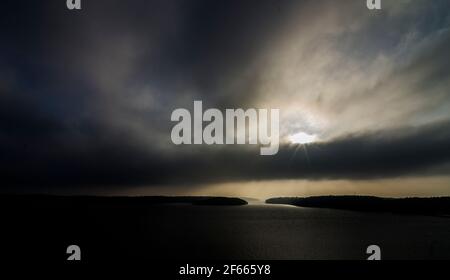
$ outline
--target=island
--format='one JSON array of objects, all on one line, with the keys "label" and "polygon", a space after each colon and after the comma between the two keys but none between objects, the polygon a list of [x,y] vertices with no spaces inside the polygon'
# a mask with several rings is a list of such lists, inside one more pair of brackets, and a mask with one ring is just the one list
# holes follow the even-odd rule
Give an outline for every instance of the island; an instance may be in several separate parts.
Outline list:
[{"label": "island", "polygon": [[386,212],[395,213],[418,214],[438,216],[446,216],[450,215],[450,197],[440,197],[420,198],[416,197],[406,198],[386,198],[370,196],[315,196],[311,197],[285,197],[271,198],[266,200],[266,203],[271,204],[284,204],[305,207],[324,208],[359,211],[372,212]]}]

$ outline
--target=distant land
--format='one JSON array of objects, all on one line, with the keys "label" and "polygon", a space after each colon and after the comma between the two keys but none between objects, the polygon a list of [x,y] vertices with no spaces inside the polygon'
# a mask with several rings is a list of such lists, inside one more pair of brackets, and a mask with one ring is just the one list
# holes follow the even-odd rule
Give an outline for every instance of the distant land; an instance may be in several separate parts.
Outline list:
[{"label": "distant land", "polygon": [[164,204],[180,204],[218,206],[236,206],[249,204],[244,200],[239,198],[229,197],[192,196],[71,196],[41,195],[37,194],[35,195],[0,195],[0,201],[4,203],[6,202],[10,204],[16,201],[16,202],[33,204],[44,204],[47,206],[53,205],[54,206],[70,204],[72,203],[88,205],[92,204],[97,206],[120,205],[145,206]]},{"label": "distant land", "polygon": [[312,197],[287,197],[271,198],[266,200],[266,203],[271,204],[284,204],[304,207],[325,208],[360,211],[373,212],[384,212],[399,213],[416,214],[431,215],[446,216],[450,215],[450,197],[415,198],[385,198],[370,196],[314,196]]}]

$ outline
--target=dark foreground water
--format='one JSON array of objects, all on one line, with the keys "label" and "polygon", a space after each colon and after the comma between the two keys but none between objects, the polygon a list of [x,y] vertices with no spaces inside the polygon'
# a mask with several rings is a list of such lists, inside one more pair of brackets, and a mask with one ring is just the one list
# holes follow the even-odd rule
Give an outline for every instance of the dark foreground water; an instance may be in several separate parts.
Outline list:
[{"label": "dark foreground water", "polygon": [[450,259],[450,218],[369,213],[275,205],[215,206],[166,205],[133,208],[122,206],[107,207],[85,206],[73,207],[28,209],[11,213],[3,213],[4,220],[2,251],[3,257],[13,253],[18,257],[26,256],[31,251],[41,251],[43,256],[59,259],[66,259],[65,248],[69,245],[78,244],[82,249],[84,259],[92,260],[151,259],[259,259],[264,260],[287,259],[367,259],[366,247],[374,243],[382,249],[382,259]]},{"label": "dark foreground water", "polygon": [[[197,258],[204,256],[218,258],[249,259],[367,259],[366,247],[376,243],[381,249],[383,259],[409,259],[450,258],[450,218],[367,213],[322,209],[303,208],[288,206],[268,206],[218,207],[192,207],[186,206],[162,207],[158,209],[159,215],[148,213],[149,226],[145,226],[145,219],[143,223],[144,228],[139,236],[145,239],[148,247],[157,250],[162,247],[171,248],[172,256],[192,256],[192,251],[188,248],[202,248],[194,253]],[[157,240],[153,240],[155,234],[149,234],[153,238],[147,239],[145,235],[150,232],[159,233]],[[177,248],[189,249],[180,253]]]}]

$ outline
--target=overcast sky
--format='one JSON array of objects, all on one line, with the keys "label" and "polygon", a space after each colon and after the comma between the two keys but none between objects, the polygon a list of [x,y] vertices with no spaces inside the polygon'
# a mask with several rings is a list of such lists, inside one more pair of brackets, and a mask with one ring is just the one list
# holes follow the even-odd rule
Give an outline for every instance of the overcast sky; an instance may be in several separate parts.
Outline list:
[{"label": "overcast sky", "polygon": [[[446,0],[383,0],[381,11],[367,10],[365,0],[267,1],[214,1],[84,0],[80,11],[67,11],[65,0],[3,2],[0,23],[0,171],[3,191],[12,192],[71,191],[86,192],[100,189],[102,193],[165,194],[211,194],[267,196],[346,192],[381,195],[450,195],[450,61],[450,3]],[[182,107],[192,110],[194,100],[202,100],[205,108],[280,108],[280,128],[282,143],[278,154],[270,157],[259,156],[258,147],[240,146],[175,146],[170,139],[172,110]],[[317,141],[305,146],[289,143],[288,137],[300,132],[315,136]]]}]

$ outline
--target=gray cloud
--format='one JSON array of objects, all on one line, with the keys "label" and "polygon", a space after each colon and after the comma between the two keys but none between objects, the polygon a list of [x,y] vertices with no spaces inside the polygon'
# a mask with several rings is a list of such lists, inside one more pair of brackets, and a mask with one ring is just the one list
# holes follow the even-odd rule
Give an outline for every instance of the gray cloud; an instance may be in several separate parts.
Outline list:
[{"label": "gray cloud", "polygon": [[446,122],[415,128],[396,129],[395,131],[382,131],[359,135],[352,135],[329,142],[312,144],[306,146],[284,145],[276,156],[270,157],[259,156],[257,150],[252,147],[243,146],[213,147],[198,147],[198,151],[192,152],[192,148],[185,146],[178,147],[177,156],[164,153],[151,152],[128,138],[97,127],[84,128],[85,135],[73,135],[73,142],[58,142],[58,137],[49,142],[50,137],[44,137],[41,141],[25,142],[11,141],[7,150],[3,141],[1,169],[4,181],[10,186],[29,186],[27,185],[68,187],[79,186],[119,186],[191,184],[195,184],[252,180],[293,179],[297,178],[314,180],[329,179],[372,179],[394,177],[409,175],[432,175],[447,174],[450,151],[448,144],[450,140],[450,123]]}]

